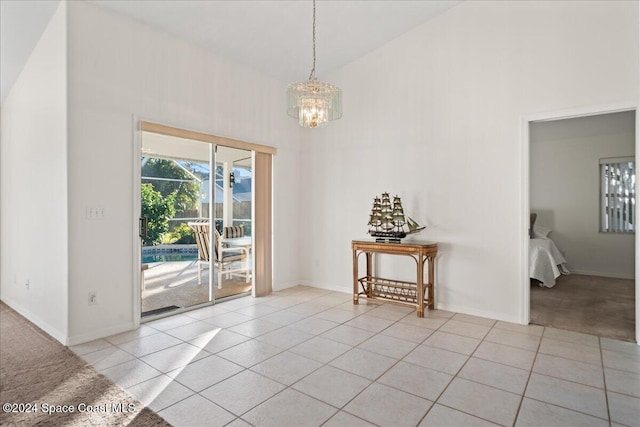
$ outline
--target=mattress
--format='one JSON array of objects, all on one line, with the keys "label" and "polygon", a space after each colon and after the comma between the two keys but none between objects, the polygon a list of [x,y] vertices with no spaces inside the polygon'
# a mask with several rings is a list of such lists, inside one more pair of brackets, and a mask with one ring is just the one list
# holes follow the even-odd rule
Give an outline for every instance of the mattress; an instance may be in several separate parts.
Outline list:
[{"label": "mattress", "polygon": [[563,274],[568,274],[569,272],[566,267],[566,260],[553,241],[550,238],[545,237],[541,238],[533,238],[529,239],[529,277],[540,281],[542,286],[552,288],[556,283],[556,278]]}]

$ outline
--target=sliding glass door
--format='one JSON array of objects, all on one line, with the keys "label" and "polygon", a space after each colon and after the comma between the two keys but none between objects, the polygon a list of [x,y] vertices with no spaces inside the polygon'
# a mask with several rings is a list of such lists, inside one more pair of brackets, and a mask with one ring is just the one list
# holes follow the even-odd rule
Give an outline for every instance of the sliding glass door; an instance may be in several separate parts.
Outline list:
[{"label": "sliding glass door", "polygon": [[141,199],[140,225],[141,251],[141,312],[143,318],[174,313],[188,308],[212,303],[217,299],[251,294],[253,283],[253,217],[254,181],[251,151],[143,131],[142,137],[140,189]]},{"label": "sliding glass door", "polygon": [[211,273],[209,255],[212,242],[207,226],[212,219],[215,202],[215,192],[210,184],[215,163],[215,147],[211,144],[144,132],[142,138],[140,190],[141,197],[140,236],[142,245],[141,262],[142,285],[141,294],[141,312],[143,317],[166,314],[186,308],[213,302],[217,276]]}]

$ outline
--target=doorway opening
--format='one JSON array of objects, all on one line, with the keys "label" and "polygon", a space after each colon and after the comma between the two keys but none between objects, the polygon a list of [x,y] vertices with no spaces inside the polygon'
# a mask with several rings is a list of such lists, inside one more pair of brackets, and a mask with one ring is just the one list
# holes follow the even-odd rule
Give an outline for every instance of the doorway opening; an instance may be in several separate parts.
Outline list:
[{"label": "doorway opening", "polygon": [[526,166],[527,222],[529,230],[526,253],[527,278],[525,294],[528,294],[527,309],[531,323],[616,339],[637,341],[636,225],[635,204],[637,121],[635,108],[621,108],[613,111],[595,111],[583,114],[560,114],[528,120],[526,132],[528,161]]}]

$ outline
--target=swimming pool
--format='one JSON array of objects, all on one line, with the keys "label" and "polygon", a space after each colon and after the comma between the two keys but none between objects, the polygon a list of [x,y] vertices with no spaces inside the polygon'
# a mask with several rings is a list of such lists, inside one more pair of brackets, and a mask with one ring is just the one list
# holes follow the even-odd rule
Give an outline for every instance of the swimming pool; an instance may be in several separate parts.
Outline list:
[{"label": "swimming pool", "polygon": [[195,261],[198,257],[197,245],[157,245],[159,246],[145,247],[142,250],[142,263],[145,264],[163,262]]}]

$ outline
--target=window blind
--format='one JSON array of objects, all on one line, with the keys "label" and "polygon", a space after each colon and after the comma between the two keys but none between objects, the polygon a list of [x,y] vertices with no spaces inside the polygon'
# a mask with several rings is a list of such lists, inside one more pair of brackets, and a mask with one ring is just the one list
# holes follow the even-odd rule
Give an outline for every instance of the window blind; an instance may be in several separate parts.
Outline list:
[{"label": "window blind", "polygon": [[635,232],[635,182],[636,178],[635,169],[635,157],[619,157],[613,158],[600,159],[601,197],[600,196],[601,210],[601,222],[600,231],[604,232],[625,233],[631,233]]}]

